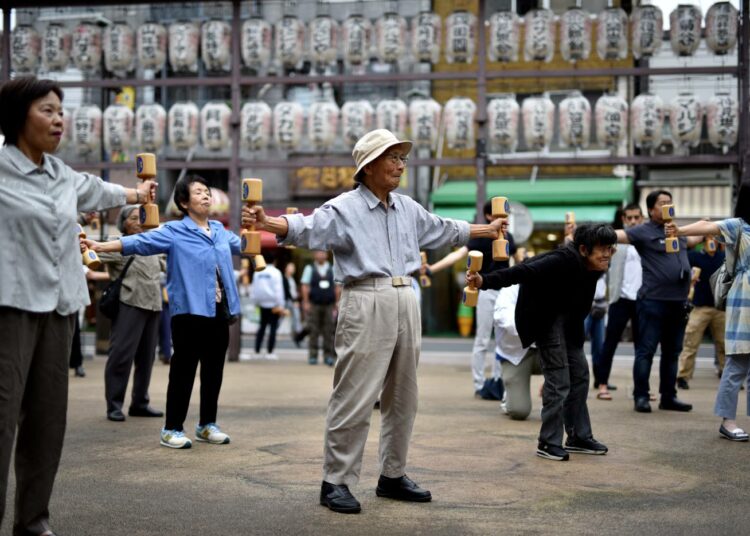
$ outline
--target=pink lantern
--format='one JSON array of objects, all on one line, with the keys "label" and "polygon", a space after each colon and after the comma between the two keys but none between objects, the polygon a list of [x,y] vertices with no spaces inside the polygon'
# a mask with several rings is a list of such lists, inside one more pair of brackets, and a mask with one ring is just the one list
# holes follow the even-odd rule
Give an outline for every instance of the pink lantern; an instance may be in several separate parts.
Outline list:
[{"label": "pink lantern", "polygon": [[60,23],[51,22],[45,29],[43,36],[41,48],[42,63],[45,70],[52,71],[64,71],[67,67],[69,62],[72,40],[70,32]]},{"label": "pink lantern", "polygon": [[147,22],[139,27],[137,31],[137,53],[139,65],[145,69],[153,69],[158,71],[162,69],[165,63],[167,54],[167,30],[163,25],[152,22]]},{"label": "pink lantern", "polygon": [[376,119],[376,128],[381,129],[386,129],[390,131],[397,137],[401,139],[405,138],[407,115],[407,106],[401,99],[386,99],[380,101],[376,107],[375,111]]},{"label": "pink lantern", "polygon": [[412,19],[411,25],[412,47],[412,53],[417,61],[435,63],[439,62],[441,37],[441,27],[442,25],[440,17],[434,13],[425,11],[420,13]]},{"label": "pink lantern", "polygon": [[710,7],[705,17],[706,35],[706,44],[716,55],[724,55],[735,47],[737,40],[737,35],[739,15],[737,10],[730,2],[717,2]]},{"label": "pink lantern", "polygon": [[344,104],[341,109],[342,123],[342,136],[349,146],[353,147],[356,143],[363,135],[372,130],[374,110],[371,104],[365,100],[359,100],[355,101],[349,101]]},{"label": "pink lantern", "polygon": [[364,18],[360,15],[352,15],[344,21],[342,28],[342,38],[344,50],[344,58],[348,66],[358,66],[367,62],[370,56],[370,50],[373,30],[370,21]]},{"label": "pink lantern", "polygon": [[526,61],[539,61],[550,62],[554,56],[555,36],[555,30],[554,13],[548,9],[532,9],[524,16],[525,24],[525,37],[524,56]]},{"label": "pink lantern", "polygon": [[200,113],[197,106],[191,102],[178,102],[173,104],[168,113],[168,136],[170,145],[177,150],[189,150],[195,148],[198,143],[198,135],[199,131],[198,126]]},{"label": "pink lantern", "polygon": [[210,71],[229,71],[231,60],[231,26],[226,22],[222,20],[210,20],[203,24],[201,30],[201,54],[202,60],[206,68]]},{"label": "pink lantern", "polygon": [[405,19],[396,13],[385,13],[382,17],[377,20],[375,26],[376,41],[378,58],[382,63],[395,63],[402,59],[404,55],[406,47],[406,40],[407,24]]},{"label": "pink lantern", "polygon": [[626,101],[620,97],[612,95],[604,95],[597,100],[595,107],[595,111],[596,133],[598,142],[607,147],[617,147],[625,137],[627,132],[628,110],[628,105]]},{"label": "pink lantern", "polygon": [[638,96],[632,101],[631,108],[631,128],[632,138],[636,147],[647,149],[659,147],[662,143],[664,115],[663,101],[660,97],[649,94],[643,94]]},{"label": "pink lantern", "polygon": [[330,17],[325,15],[320,15],[311,21],[310,26],[310,57],[313,62],[321,64],[329,64],[336,61],[340,28],[338,23]]},{"label": "pink lantern", "polygon": [[276,58],[284,68],[295,69],[303,59],[303,53],[305,30],[304,24],[297,18],[293,16],[287,15],[282,18],[276,25]]},{"label": "pink lantern", "polygon": [[560,29],[560,46],[563,59],[570,62],[582,61],[589,58],[591,47],[592,25],[589,13],[579,8],[570,8],[561,16]]},{"label": "pink lantern", "polygon": [[572,94],[561,101],[558,108],[561,141],[564,146],[578,148],[584,148],[588,146],[590,141],[591,109],[590,105],[587,99],[578,92],[573,92]]},{"label": "pink lantern", "polygon": [[672,49],[675,54],[679,56],[692,56],[700,44],[702,15],[700,8],[693,5],[679,5],[670,13],[670,40]]},{"label": "pink lantern", "polygon": [[272,42],[272,28],[270,24],[263,19],[258,17],[253,17],[243,23],[242,30],[242,39],[241,48],[243,61],[246,66],[251,68],[258,69],[267,67],[270,61]]},{"label": "pink lantern", "polygon": [[104,33],[104,60],[106,69],[110,72],[124,74],[133,70],[135,57],[135,32],[126,22],[116,22],[107,27]]},{"label": "pink lantern", "polygon": [[185,21],[172,23],[169,27],[169,61],[173,71],[178,72],[185,72],[196,73],[198,70],[198,53],[201,31],[196,23]]},{"label": "pink lantern", "polygon": [[518,131],[520,108],[513,95],[501,98],[496,98],[489,101],[487,108],[487,116],[488,134],[491,144],[506,152],[512,152],[516,150],[518,139]]},{"label": "pink lantern", "polygon": [[737,143],[739,127],[739,110],[737,100],[731,95],[727,93],[718,93],[708,100],[706,116],[709,142],[715,147],[724,149],[726,151]]},{"label": "pink lantern", "polygon": [[663,23],[663,16],[662,12],[658,7],[651,5],[642,5],[634,7],[631,16],[631,26],[632,46],[633,56],[637,59],[650,57],[658,53],[662,45]]},{"label": "pink lantern", "polygon": [[446,102],[444,111],[445,115],[444,119],[445,123],[445,136],[448,147],[452,149],[465,149],[473,147],[475,142],[474,127],[476,112],[476,106],[472,100],[468,98],[458,97],[453,97]]},{"label": "pink lantern", "polygon": [[201,138],[203,146],[212,151],[220,151],[225,149],[229,146],[231,110],[228,105],[222,102],[209,102],[202,107],[200,114]]},{"label": "pink lantern", "polygon": [[310,140],[316,149],[325,150],[330,148],[334,143],[336,138],[338,127],[340,110],[334,101],[324,101],[322,102],[315,102],[310,105],[308,112],[308,135]]},{"label": "pink lantern", "polygon": [[421,148],[432,149],[436,148],[442,108],[434,99],[429,98],[419,98],[411,101],[409,105],[409,119],[411,134],[411,138],[415,146]]},{"label": "pink lantern", "polygon": [[522,106],[522,113],[524,129],[524,138],[527,149],[540,151],[546,148],[550,145],[553,136],[554,128],[554,105],[547,95],[538,97],[531,97],[524,99]]},{"label": "pink lantern", "polygon": [[105,151],[109,153],[116,152],[126,152],[130,149],[131,141],[133,134],[133,122],[134,116],[132,110],[127,106],[120,104],[115,104],[107,107],[104,112],[103,117],[104,145]]},{"label": "pink lantern", "polygon": [[98,70],[100,65],[102,53],[102,33],[98,26],[91,22],[83,21],[75,29],[73,33],[72,44],[72,59],[75,66],[82,71],[87,72],[94,72]]},{"label": "pink lantern", "polygon": [[489,60],[493,62],[513,62],[518,61],[519,46],[520,38],[520,19],[516,13],[512,11],[500,11],[493,14],[490,18],[489,45],[487,50]]},{"label": "pink lantern", "polygon": [[72,121],[73,133],[72,138],[77,154],[82,155],[91,155],[98,156],[101,146],[102,118],[102,114],[100,108],[94,105],[84,105],[75,110]]},{"label": "pink lantern", "polygon": [[454,12],[446,18],[446,31],[445,54],[447,63],[471,63],[474,58],[474,53],[476,45],[476,35],[477,19],[473,14],[462,10]]},{"label": "pink lantern", "polygon": [[138,106],[135,117],[135,135],[137,147],[141,150],[156,153],[161,150],[164,144],[164,139],[166,131],[166,121],[167,115],[165,110],[160,104],[147,104]]},{"label": "pink lantern", "polygon": [[689,147],[695,147],[700,143],[700,139],[702,127],[703,111],[699,100],[691,93],[680,93],[677,97],[670,102],[669,111],[669,118],[674,142],[678,145]]},{"label": "pink lantern", "polygon": [[259,151],[267,148],[271,138],[272,118],[273,114],[269,105],[261,101],[252,101],[244,104],[241,110],[240,137],[243,146],[247,149],[253,151]]},{"label": "pink lantern", "polygon": [[41,40],[39,34],[31,25],[25,24],[19,24],[13,30],[11,34],[11,67],[18,73],[33,73],[38,69],[41,49]]},{"label": "pink lantern", "polygon": [[620,8],[608,8],[599,13],[597,20],[597,53],[600,58],[606,60],[621,60],[627,58],[628,48],[628,17],[624,10]]},{"label": "pink lantern", "polygon": [[304,111],[300,103],[284,101],[277,104],[274,108],[274,138],[279,149],[287,151],[291,151],[297,149],[302,139],[304,123]]}]

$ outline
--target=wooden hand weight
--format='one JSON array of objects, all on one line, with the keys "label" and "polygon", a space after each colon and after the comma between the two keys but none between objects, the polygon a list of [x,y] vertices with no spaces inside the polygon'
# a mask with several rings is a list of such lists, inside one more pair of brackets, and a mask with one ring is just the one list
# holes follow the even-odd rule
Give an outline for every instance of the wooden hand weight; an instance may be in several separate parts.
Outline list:
[{"label": "wooden hand weight", "polygon": [[575,222],[575,212],[573,211],[569,211],[565,213],[565,223],[568,225],[573,224],[574,226]]},{"label": "wooden hand weight", "polygon": [[[150,153],[142,153],[136,155],[136,165],[137,177],[143,181],[156,178],[156,158],[154,154]],[[159,227],[160,220],[159,217],[158,205],[149,201],[140,206],[140,219],[141,227],[145,229],[151,229]]]},{"label": "wooden hand weight", "polygon": [[[665,239],[665,248],[666,252],[671,253],[676,253],[680,251],[679,240],[677,237],[669,235]],[[662,205],[662,218],[665,223],[670,222],[674,219],[675,215],[674,205]]]},{"label": "wooden hand weight", "polygon": [[[288,215],[295,214],[299,213],[299,209],[296,207],[287,207],[286,210],[286,214]],[[285,248],[288,249],[295,249],[295,245],[286,245]]]},{"label": "wooden hand weight", "polygon": [[[483,254],[478,251],[470,251],[468,255],[467,264],[467,270],[473,273],[480,271],[483,263]],[[476,307],[478,296],[478,291],[471,283],[464,288],[463,295],[463,304],[469,307]]]},{"label": "wooden hand weight", "polygon": [[[420,286],[424,288],[431,287],[431,279],[428,275],[424,274],[425,275],[420,275]],[[421,264],[423,265],[427,264],[427,254],[423,250],[420,254],[421,260]]]},{"label": "wooden hand weight", "polygon": [[[242,231],[241,236],[241,253],[248,255],[255,256],[261,254],[261,233],[255,230],[255,226],[251,225],[248,229]],[[262,201],[262,179],[247,178],[242,180],[242,192],[241,197],[243,202],[247,203],[251,207]]]},{"label": "wooden hand weight", "polygon": [[710,237],[706,237],[705,244],[705,249],[707,252],[714,253],[717,251],[717,243],[715,239],[713,237],[709,236]]},{"label": "wooden hand weight", "polygon": [[259,272],[265,270],[267,266],[266,262],[263,255],[258,254],[253,257],[252,263],[254,267],[254,272]]},{"label": "wooden hand weight", "polygon": [[[98,270],[101,266],[101,262],[96,252],[86,247],[82,254],[82,263],[92,270]],[[78,237],[84,240],[87,236],[81,225],[77,225],[78,229]]]},{"label": "wooden hand weight", "polygon": [[[499,238],[493,241],[493,260],[498,261],[507,261],[509,258],[509,243],[505,238],[503,234]],[[507,218],[510,211],[510,206],[507,197],[494,197],[492,200],[492,215],[501,218]]]}]

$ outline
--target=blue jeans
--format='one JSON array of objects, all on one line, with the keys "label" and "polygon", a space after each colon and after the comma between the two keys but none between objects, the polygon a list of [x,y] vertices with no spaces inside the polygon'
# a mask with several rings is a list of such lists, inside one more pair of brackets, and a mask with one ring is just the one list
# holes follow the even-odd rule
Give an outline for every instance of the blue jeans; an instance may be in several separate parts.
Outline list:
[{"label": "blue jeans", "polygon": [[589,314],[585,319],[584,324],[585,334],[590,338],[592,363],[601,363],[603,347],[605,330],[605,316],[598,318],[594,318]]},{"label": "blue jeans", "polygon": [[638,299],[636,305],[639,337],[635,348],[635,359],[633,372],[634,384],[634,399],[648,397],[650,389],[649,380],[653,358],[656,352],[657,346],[661,343],[660,379],[659,390],[662,400],[670,400],[676,397],[676,382],[678,359],[682,349],[687,317],[684,302],[646,299]]},{"label": "blue jeans", "polygon": [[[726,362],[722,374],[719,388],[716,399],[714,411],[715,415],[726,419],[735,420],[738,401],[738,394],[743,383],[746,379],[750,382],[750,354],[726,355]],[[750,417],[750,396],[749,394],[747,405],[747,413]]]},{"label": "blue jeans", "polygon": [[635,347],[638,343],[638,325],[636,307],[636,300],[621,298],[609,306],[606,333],[600,360],[596,360],[596,353],[592,356],[595,387],[608,384],[614,356],[628,321],[631,320],[632,335]]}]

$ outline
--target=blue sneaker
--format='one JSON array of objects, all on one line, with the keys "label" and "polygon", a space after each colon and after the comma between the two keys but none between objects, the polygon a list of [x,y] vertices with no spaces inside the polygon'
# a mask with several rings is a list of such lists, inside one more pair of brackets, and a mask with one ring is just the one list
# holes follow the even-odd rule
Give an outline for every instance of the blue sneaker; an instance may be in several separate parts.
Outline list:
[{"label": "blue sneaker", "polygon": [[215,423],[209,423],[203,426],[196,426],[196,440],[203,442],[207,442],[213,444],[230,444],[230,437],[225,433],[223,433]]},{"label": "blue sneaker", "polygon": [[160,437],[160,444],[163,446],[176,449],[186,449],[191,448],[192,444],[191,440],[185,435],[184,431],[170,430],[162,429]]}]

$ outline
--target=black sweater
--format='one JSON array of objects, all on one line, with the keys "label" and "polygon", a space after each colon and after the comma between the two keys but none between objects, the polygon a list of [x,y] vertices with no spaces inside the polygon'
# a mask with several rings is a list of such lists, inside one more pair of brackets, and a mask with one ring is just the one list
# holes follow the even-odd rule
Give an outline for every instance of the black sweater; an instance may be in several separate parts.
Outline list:
[{"label": "black sweater", "polygon": [[520,283],[518,299],[515,312],[516,326],[523,346],[528,347],[549,330],[554,320],[561,315],[565,317],[565,328],[566,342],[582,347],[585,338],[583,323],[591,308],[597,282],[602,272],[588,270],[584,259],[571,243],[557,249],[534,257],[520,264],[484,275],[482,289],[498,289]]}]

